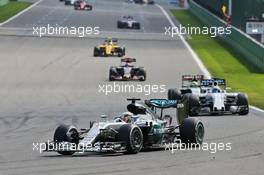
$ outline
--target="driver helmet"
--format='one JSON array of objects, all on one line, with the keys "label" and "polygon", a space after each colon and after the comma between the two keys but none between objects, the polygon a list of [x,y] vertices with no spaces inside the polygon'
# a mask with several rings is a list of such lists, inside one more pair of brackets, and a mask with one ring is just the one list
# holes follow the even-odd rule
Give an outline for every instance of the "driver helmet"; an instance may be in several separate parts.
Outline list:
[{"label": "driver helmet", "polygon": [[127,67],[131,67],[131,63],[130,62],[126,62],[125,65]]},{"label": "driver helmet", "polygon": [[192,80],[191,85],[192,86],[196,87],[196,86],[200,85],[198,83],[198,81],[195,76]]},{"label": "driver helmet", "polygon": [[213,84],[214,87],[218,87],[218,82],[216,81],[214,81]]},{"label": "driver helmet", "polygon": [[130,112],[124,112],[121,116],[121,118],[124,122],[129,123],[131,123],[132,119],[132,115],[134,115]]},{"label": "driver helmet", "polygon": [[192,81],[191,84],[191,86],[195,86],[194,87],[199,85],[197,81]]},{"label": "driver helmet", "polygon": [[212,89],[212,93],[219,93],[220,91],[221,90],[217,87],[215,87]]}]

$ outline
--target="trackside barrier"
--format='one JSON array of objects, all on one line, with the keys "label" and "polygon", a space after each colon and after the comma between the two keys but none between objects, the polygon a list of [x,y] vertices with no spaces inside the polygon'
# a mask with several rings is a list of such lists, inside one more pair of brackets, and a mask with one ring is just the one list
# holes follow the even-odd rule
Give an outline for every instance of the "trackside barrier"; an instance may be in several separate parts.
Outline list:
[{"label": "trackside barrier", "polygon": [[[232,33],[231,34],[224,37],[223,36],[223,40],[227,42],[229,44],[236,50],[243,55],[246,62],[250,64],[256,68],[260,71],[264,73],[264,46],[259,43],[250,37],[240,30],[232,26],[232,30],[231,28]],[[226,25],[225,21],[214,15],[205,9],[201,6],[191,0],[190,1],[190,12],[194,14],[196,16],[203,22],[207,25],[217,27],[224,26]]]}]

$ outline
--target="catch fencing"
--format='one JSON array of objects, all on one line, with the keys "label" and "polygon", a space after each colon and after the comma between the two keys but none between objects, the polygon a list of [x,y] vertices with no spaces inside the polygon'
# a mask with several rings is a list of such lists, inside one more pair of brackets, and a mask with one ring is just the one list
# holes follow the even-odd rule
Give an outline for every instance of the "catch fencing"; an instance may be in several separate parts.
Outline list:
[{"label": "catch fencing", "polygon": [[[232,26],[232,30],[231,28],[232,33],[221,38],[229,44],[237,51],[243,55],[243,57],[248,64],[250,64],[256,68],[260,71],[264,73],[264,46],[253,39],[247,35],[241,30],[237,28]],[[217,16],[213,14],[203,7],[192,0],[190,0],[190,11],[202,21],[206,24],[206,25],[215,27],[226,26],[226,22]]]}]

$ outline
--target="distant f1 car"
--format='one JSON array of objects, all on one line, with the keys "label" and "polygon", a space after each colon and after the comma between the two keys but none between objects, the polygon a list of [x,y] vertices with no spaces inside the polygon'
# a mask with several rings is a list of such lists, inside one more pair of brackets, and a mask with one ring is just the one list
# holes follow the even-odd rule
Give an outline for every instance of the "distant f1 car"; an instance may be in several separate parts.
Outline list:
[{"label": "distant f1 car", "polygon": [[110,68],[109,75],[109,81],[134,81],[132,80],[137,81],[135,80],[141,81],[145,81],[146,79],[146,72],[144,68],[142,67],[138,67],[135,65],[136,61],[136,59],[134,58],[125,58],[121,59],[121,65],[116,67],[117,66],[113,66]]},{"label": "distant f1 car", "polygon": [[140,29],[140,23],[137,21],[131,16],[123,16],[119,21],[118,19],[117,26],[118,28],[123,29],[125,28],[130,29]]},{"label": "distant f1 car", "polygon": [[104,43],[96,47],[94,47],[94,55],[95,57],[100,56],[116,56],[121,57],[125,55],[125,48],[123,47],[118,46],[118,41],[117,39],[113,39],[109,38],[110,39],[106,39]]},{"label": "distant f1 car", "polygon": [[84,0],[78,0],[74,2],[74,9],[77,10],[92,10],[92,5],[88,4],[88,2]]},{"label": "distant f1 car", "polygon": [[[61,125],[55,130],[53,141],[46,142],[46,151],[55,151],[63,155],[71,155],[75,153],[93,152],[106,153],[122,153],[135,154],[144,149],[165,148],[170,144],[177,147],[180,141],[186,145],[195,146],[202,144],[204,136],[204,126],[202,122],[196,118],[189,118],[185,115],[181,120],[177,115],[179,125],[172,125],[172,116],[168,115],[163,115],[164,111],[169,108],[179,108],[183,106],[174,100],[156,99],[145,100],[145,103],[137,103],[138,99],[127,99],[133,102],[127,105],[127,111],[120,116],[115,117],[111,120],[103,116],[100,122],[90,122],[90,128],[86,128],[78,130],[75,126]],[[161,110],[160,114],[156,113]]]},{"label": "distant f1 car", "polygon": [[155,3],[155,1],[151,0],[126,0],[127,3],[131,3],[140,4],[147,4],[154,5]]},{"label": "distant f1 car", "polygon": [[74,4],[76,0],[64,0],[65,5],[74,5]]},{"label": "distant f1 car", "polygon": [[[182,87],[180,90],[174,89],[169,89],[168,94],[168,100],[181,100],[188,108],[188,112],[190,116],[205,115],[213,115],[232,114],[247,115],[249,112],[249,107],[248,98],[246,94],[238,92],[234,93],[228,93],[226,90],[226,83],[225,79],[214,78],[210,79],[204,79],[204,75],[183,75],[182,78]],[[219,88],[223,86],[225,88]]]},{"label": "distant f1 car", "polygon": [[139,4],[147,4],[154,5],[155,3],[155,1],[151,0],[134,0],[134,3]]}]

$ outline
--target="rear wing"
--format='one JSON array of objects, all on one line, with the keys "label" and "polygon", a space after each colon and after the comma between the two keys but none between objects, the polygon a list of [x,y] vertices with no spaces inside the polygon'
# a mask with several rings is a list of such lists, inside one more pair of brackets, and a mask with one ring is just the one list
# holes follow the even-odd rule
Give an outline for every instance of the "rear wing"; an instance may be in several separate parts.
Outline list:
[{"label": "rear wing", "polygon": [[109,42],[112,41],[113,43],[117,43],[118,41],[118,39],[116,38],[109,38],[105,39],[105,42]]},{"label": "rear wing", "polygon": [[145,100],[145,104],[150,107],[161,108],[159,109],[172,108],[177,108],[177,101],[175,100],[159,99],[151,99],[149,100]]},{"label": "rear wing", "polygon": [[117,43],[118,41],[118,39],[116,38],[112,38],[112,42]]},{"label": "rear wing", "polygon": [[188,87],[190,86],[192,81],[197,81],[198,83],[198,85],[200,85],[202,80],[204,79],[204,75],[196,74],[198,75],[183,75],[182,78],[182,87]]},{"label": "rear wing", "polygon": [[[181,124],[185,118],[189,117],[188,116],[186,108],[187,106],[180,101],[175,100],[159,99],[153,99],[145,100],[145,105],[142,105],[135,102],[140,101],[140,99],[134,98],[129,98],[128,101],[132,101],[131,102],[127,107],[128,111],[133,113],[134,114],[145,114],[147,109],[146,107],[148,107],[153,110],[153,111],[157,116],[160,119],[164,118],[163,117],[163,110],[166,109],[170,108],[174,108],[176,112],[176,117],[178,121],[179,124]],[[160,115],[157,114],[157,109],[160,109]]]},{"label": "rear wing", "polygon": [[188,117],[188,114],[185,112],[187,111],[185,105],[180,101],[175,100],[159,99],[151,99],[149,100],[145,100],[145,104],[149,107],[157,114],[157,109],[160,109],[160,112],[159,119],[163,119],[163,111],[164,109],[173,108],[176,110],[176,118],[179,124],[181,124],[182,123],[184,119]]},{"label": "rear wing", "polygon": [[129,63],[136,62],[136,59],[134,58],[123,58],[122,57],[121,62],[128,62]]},{"label": "rear wing", "polygon": [[207,87],[210,86],[224,86],[226,89],[226,81],[227,80],[218,78],[214,78],[212,79],[205,79],[201,81],[201,86]]}]

